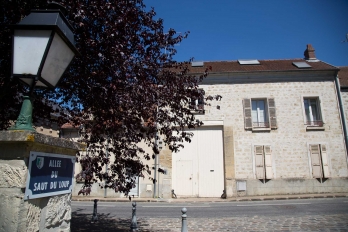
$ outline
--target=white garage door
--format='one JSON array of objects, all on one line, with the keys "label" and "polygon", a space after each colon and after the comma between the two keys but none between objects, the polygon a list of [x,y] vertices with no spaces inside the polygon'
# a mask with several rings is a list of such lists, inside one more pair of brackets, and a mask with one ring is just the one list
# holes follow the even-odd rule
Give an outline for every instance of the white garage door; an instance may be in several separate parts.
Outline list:
[{"label": "white garage door", "polygon": [[184,142],[184,148],[178,153],[174,153],[172,158],[173,166],[173,188],[178,196],[199,197],[220,197],[224,188],[223,155],[222,127],[218,126],[212,127],[203,127],[188,131],[195,133],[191,143]]}]

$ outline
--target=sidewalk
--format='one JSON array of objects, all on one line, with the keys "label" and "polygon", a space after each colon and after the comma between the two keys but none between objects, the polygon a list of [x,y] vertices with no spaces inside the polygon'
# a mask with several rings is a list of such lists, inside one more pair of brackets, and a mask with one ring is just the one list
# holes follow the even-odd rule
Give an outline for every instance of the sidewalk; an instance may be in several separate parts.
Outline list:
[{"label": "sidewalk", "polygon": [[[132,198],[132,201],[137,202],[165,202],[169,203],[182,202],[222,202],[245,201],[253,201],[276,200],[300,199],[326,198],[335,198],[348,197],[348,193],[324,193],[320,194],[302,194],[290,195],[254,196],[235,197],[231,197],[226,199],[216,198],[180,198],[172,199],[174,198],[169,199],[157,198],[140,198],[136,197]],[[72,199],[74,201],[92,201],[97,198],[101,202],[129,202],[128,197],[118,198],[105,198],[101,197],[79,196],[73,196]]]}]

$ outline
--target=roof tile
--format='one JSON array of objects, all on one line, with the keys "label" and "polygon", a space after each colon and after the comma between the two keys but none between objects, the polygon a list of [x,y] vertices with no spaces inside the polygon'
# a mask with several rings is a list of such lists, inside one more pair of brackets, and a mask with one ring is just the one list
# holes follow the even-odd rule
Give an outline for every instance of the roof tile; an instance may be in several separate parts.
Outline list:
[{"label": "roof tile", "polygon": [[348,87],[348,66],[343,66],[345,67],[340,67],[339,66],[340,70],[338,74],[340,85],[343,87]]},{"label": "roof tile", "polygon": [[303,59],[289,59],[287,60],[259,60],[261,64],[254,64],[242,65],[237,61],[212,61],[204,62],[203,67],[189,67],[191,73],[200,73],[204,72],[207,68],[211,67],[211,73],[238,72],[251,72],[272,71],[292,71],[303,70],[305,69],[300,69],[293,65],[293,62],[305,62],[313,68],[308,68],[304,70],[338,70],[338,68],[321,61],[309,62]]}]

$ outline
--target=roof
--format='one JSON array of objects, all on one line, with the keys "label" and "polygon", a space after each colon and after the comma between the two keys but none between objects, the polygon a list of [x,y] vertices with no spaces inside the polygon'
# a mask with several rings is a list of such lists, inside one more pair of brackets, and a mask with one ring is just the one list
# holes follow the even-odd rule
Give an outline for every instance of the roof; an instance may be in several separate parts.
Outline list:
[{"label": "roof", "polygon": [[[191,73],[200,73],[204,72],[207,68],[211,67],[210,73],[215,73],[248,72],[274,71],[294,71],[305,70],[303,71],[312,70],[330,70],[334,71],[334,70],[338,71],[338,68],[334,66],[318,60],[309,62],[303,59],[287,59],[285,60],[259,60],[260,64],[248,64],[242,65],[237,61],[212,61],[204,62],[203,66],[199,67],[189,67]],[[304,62],[312,67],[310,68],[299,68],[294,65],[293,62]]]},{"label": "roof", "polygon": [[344,67],[339,67],[340,70],[338,74],[339,80],[341,87],[348,87],[348,66],[342,66]]}]

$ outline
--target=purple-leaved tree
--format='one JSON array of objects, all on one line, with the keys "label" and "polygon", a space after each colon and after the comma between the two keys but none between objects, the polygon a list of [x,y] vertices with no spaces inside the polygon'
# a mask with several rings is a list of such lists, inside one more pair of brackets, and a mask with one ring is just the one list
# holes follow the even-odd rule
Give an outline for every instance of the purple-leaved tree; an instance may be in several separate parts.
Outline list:
[{"label": "purple-leaved tree", "polygon": [[[198,85],[208,74],[209,69],[199,76],[190,75],[188,62],[177,62],[173,59],[177,49],[173,47],[187,37],[188,33],[177,34],[174,29],[164,31],[162,19],[154,19],[155,13],[154,9],[148,10],[141,0],[113,0],[109,1],[99,0],[58,0],[67,10],[66,16],[74,28],[76,46],[81,55],[74,60],[56,90],[35,90],[34,114],[34,122],[40,118],[49,118],[49,114],[53,111],[52,104],[61,106],[55,111],[60,111],[59,124],[69,122],[77,126],[83,126],[86,132],[82,139],[88,146],[87,155],[79,158],[83,171],[77,175],[86,182],[80,193],[88,194],[92,183],[102,180],[106,182],[105,186],[127,194],[134,184],[134,179],[128,180],[129,176],[144,176],[145,172],[151,173],[150,168],[141,161],[145,159],[149,160],[159,153],[154,139],[157,134],[163,137],[163,141],[174,152],[181,148],[180,141],[190,141],[192,134],[183,132],[185,128],[201,126],[202,122],[196,119],[189,106],[190,100],[204,96],[206,105],[211,100],[219,100],[222,96],[205,96],[203,91],[198,91]],[[18,116],[21,102],[21,94],[27,89],[10,76],[11,64],[11,48],[12,44],[10,24],[16,24],[33,9],[46,9],[48,1],[43,0],[19,1],[3,1],[0,10],[1,29],[0,34],[0,129],[7,129],[12,121]],[[138,145],[141,140],[152,148],[153,153],[148,154]],[[115,161],[111,163],[106,153],[113,155]],[[107,163],[110,169],[106,173],[102,168]]]}]

